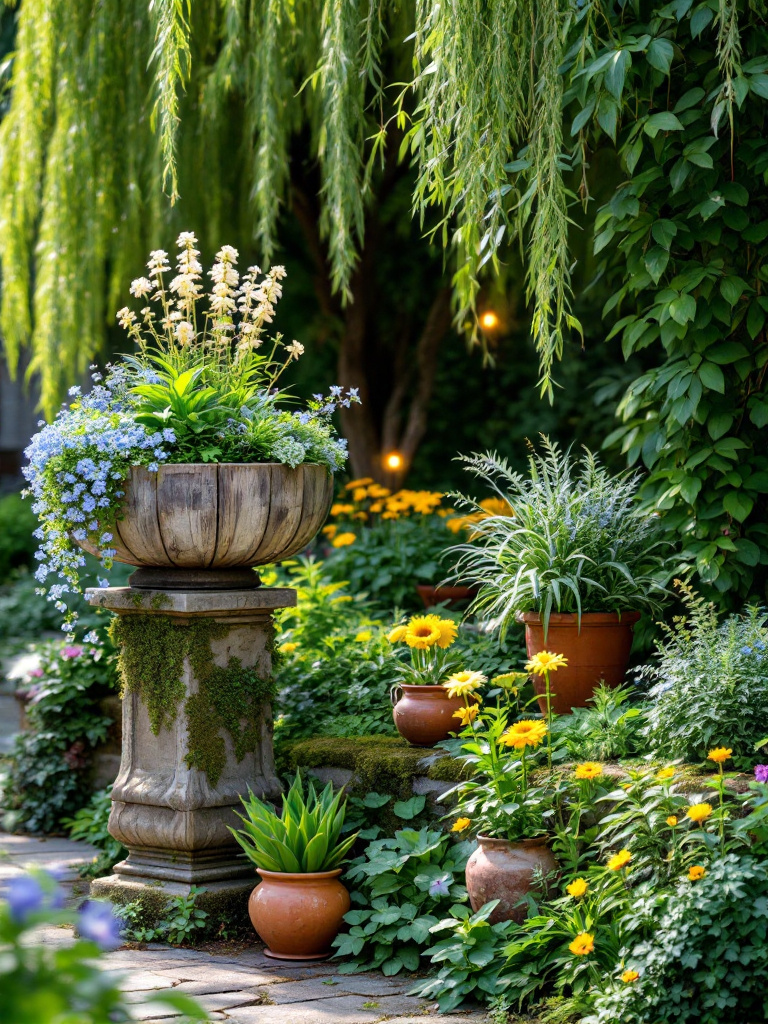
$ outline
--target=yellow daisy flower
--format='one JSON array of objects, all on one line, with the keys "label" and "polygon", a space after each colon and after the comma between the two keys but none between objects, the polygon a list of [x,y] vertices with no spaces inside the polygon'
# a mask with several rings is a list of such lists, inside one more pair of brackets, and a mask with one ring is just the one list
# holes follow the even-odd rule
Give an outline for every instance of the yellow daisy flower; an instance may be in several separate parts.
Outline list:
[{"label": "yellow daisy flower", "polygon": [[298,643],[294,642],[286,642],[281,645],[279,649],[281,653],[286,654],[290,654],[298,648]]},{"label": "yellow daisy flower", "polygon": [[463,726],[465,727],[473,722],[477,716],[479,709],[477,705],[473,705],[474,706],[460,708],[454,712],[452,717],[458,718]]},{"label": "yellow daisy flower", "polygon": [[621,978],[622,982],[626,984],[631,984],[638,980],[640,976],[638,972],[634,970],[628,969],[622,973]]},{"label": "yellow daisy flower", "polygon": [[334,503],[331,507],[330,514],[334,516],[341,515],[350,514],[355,511],[354,505],[345,503]]},{"label": "yellow daisy flower", "polygon": [[400,625],[393,628],[387,635],[387,640],[393,644],[404,640],[408,631],[408,627],[405,625]]},{"label": "yellow daisy flower", "polygon": [[686,816],[691,820],[697,823],[701,823],[709,818],[713,812],[713,806],[706,802],[691,805],[686,812]]},{"label": "yellow daisy flower", "polygon": [[322,528],[322,533],[330,539],[332,540],[335,536],[338,531],[338,527],[333,524],[328,524]]},{"label": "yellow daisy flower", "polygon": [[472,693],[478,688],[487,682],[487,677],[478,672],[468,671],[462,671],[453,674],[442,684],[447,691],[448,697],[465,696]]},{"label": "yellow daisy flower", "polygon": [[463,832],[469,827],[471,823],[471,819],[464,817],[459,817],[454,823],[451,828],[450,832]]},{"label": "yellow daisy flower", "polygon": [[712,761],[718,764],[721,764],[732,757],[732,748],[719,747],[709,751],[707,758]]},{"label": "yellow daisy flower", "polygon": [[584,895],[588,890],[588,884],[586,880],[582,878],[577,878],[565,888],[569,895],[574,898],[578,898]]},{"label": "yellow daisy flower", "polygon": [[505,731],[499,740],[499,744],[521,750],[528,746],[535,747],[541,744],[546,737],[547,729],[546,723],[542,720],[523,720],[515,723]]},{"label": "yellow daisy flower", "polygon": [[689,868],[688,875],[689,880],[694,881],[702,879],[707,873],[705,867],[698,865],[694,865]]},{"label": "yellow daisy flower", "polygon": [[366,477],[351,481],[344,485],[346,490],[353,490],[357,488],[364,487],[374,483],[373,479],[369,477]]},{"label": "yellow daisy flower", "polygon": [[666,820],[667,825],[672,828],[676,827],[678,823],[678,818],[674,815],[669,815]]},{"label": "yellow daisy flower", "polygon": [[352,532],[344,532],[334,537],[332,541],[332,546],[335,548],[339,548],[353,544],[357,540],[356,535]]},{"label": "yellow daisy flower", "polygon": [[602,764],[595,762],[585,762],[576,766],[574,774],[577,780],[588,780],[596,778],[603,774],[603,768]]},{"label": "yellow daisy flower", "polygon": [[594,936],[585,932],[577,935],[573,941],[569,944],[569,949],[574,955],[581,956],[587,955],[594,950]]},{"label": "yellow daisy flower", "polygon": [[632,854],[627,849],[622,849],[608,860],[607,865],[608,870],[618,871],[625,867],[632,860]]},{"label": "yellow daisy flower", "polygon": [[526,664],[526,670],[530,673],[542,675],[546,672],[554,671],[561,667],[567,667],[567,659],[563,655],[545,651],[541,651],[530,658]]},{"label": "yellow daisy flower", "polygon": [[369,641],[372,639],[372,632],[369,630],[365,630],[358,633],[355,637],[355,641],[361,643]]},{"label": "yellow daisy flower", "polygon": [[675,769],[673,766],[669,766],[658,771],[656,775],[656,779],[664,781],[673,778],[675,774]]},{"label": "yellow daisy flower", "polygon": [[442,634],[434,620],[436,616],[422,616],[412,618],[406,627],[405,642],[412,648],[419,650],[425,650],[431,648],[441,639]]},{"label": "yellow daisy flower", "polygon": [[436,626],[440,633],[440,637],[436,643],[440,648],[445,649],[451,645],[457,638],[458,628],[455,622],[449,619],[441,619],[438,615],[431,614],[422,617],[432,622]]}]

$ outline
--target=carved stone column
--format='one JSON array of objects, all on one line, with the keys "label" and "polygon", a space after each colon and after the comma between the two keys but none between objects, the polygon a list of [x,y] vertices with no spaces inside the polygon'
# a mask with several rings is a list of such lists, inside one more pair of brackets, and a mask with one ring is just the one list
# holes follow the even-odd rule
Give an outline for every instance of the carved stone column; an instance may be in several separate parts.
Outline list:
[{"label": "carved stone column", "polygon": [[[168,651],[147,649],[142,661],[142,677],[151,681],[156,670],[158,686],[173,684],[180,700],[159,722],[156,710],[153,717],[141,692],[126,692],[123,703],[123,745],[120,771],[113,788],[109,832],[129,850],[127,859],[115,867],[113,875],[94,881],[91,893],[123,903],[139,898],[156,906],[159,914],[168,896],[188,893],[192,884],[207,890],[199,905],[215,907],[215,914],[241,917],[246,914],[245,895],[257,882],[252,866],[243,858],[227,827],[239,824],[234,813],[249,788],[261,798],[276,799],[281,789],[274,771],[270,707],[260,707],[257,720],[240,722],[250,739],[238,760],[233,738],[225,728],[212,731],[216,752],[215,770],[205,770],[205,761],[196,750],[193,721],[188,714],[188,702],[201,692],[200,651],[193,657],[185,642],[193,636],[211,636],[208,670],[255,669],[255,676],[266,680],[271,674],[272,615],[276,609],[296,605],[295,590],[272,588],[241,590],[146,590],[126,587],[87,591],[90,603],[124,616],[165,616],[165,623],[145,620],[151,626],[172,624],[180,679],[168,681]],[[145,625],[134,618],[133,628]]]}]

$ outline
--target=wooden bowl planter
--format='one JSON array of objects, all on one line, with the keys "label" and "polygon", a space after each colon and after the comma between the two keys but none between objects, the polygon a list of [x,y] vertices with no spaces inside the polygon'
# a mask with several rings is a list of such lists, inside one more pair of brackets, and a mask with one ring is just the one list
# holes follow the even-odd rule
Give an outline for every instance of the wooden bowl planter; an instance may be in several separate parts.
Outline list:
[{"label": "wooden bowl planter", "polygon": [[266,956],[286,960],[316,960],[330,957],[333,951],[331,945],[351,904],[348,891],[338,879],[342,869],[313,873],[284,873],[257,869],[263,880],[253,891],[249,900],[249,913],[253,926],[268,948],[264,951]]},{"label": "wooden bowl planter", "polygon": [[[441,685],[417,685],[403,684],[393,688],[393,716],[395,725],[401,736],[414,746],[431,747],[443,740],[448,739],[451,732],[457,732],[461,727],[458,720],[453,717],[454,713],[465,706],[464,697],[449,697],[445,688]],[[401,696],[395,701],[397,690],[401,690]]]},{"label": "wooden bowl planter", "polygon": [[[251,571],[252,567],[286,559],[305,547],[324,523],[332,502],[333,478],[327,467],[307,463],[294,468],[277,463],[225,464],[167,464],[152,473],[142,467],[132,467],[126,482],[121,518],[115,524],[111,546],[116,549],[115,560],[149,570],[164,570],[164,584],[171,587],[175,576],[186,585],[194,586],[194,573],[204,573],[200,584],[208,588],[218,586],[258,586],[258,576]],[[137,573],[131,580],[132,586],[147,585],[154,575]],[[80,546],[97,555],[95,547],[88,540]]]},{"label": "wooden bowl planter", "polygon": [[534,886],[534,878],[539,872],[545,876],[557,868],[557,862],[547,846],[545,837],[522,840],[516,843],[505,840],[479,835],[477,848],[468,860],[465,871],[466,884],[473,912],[477,912],[482,906],[494,900],[500,901],[489,917],[489,924],[510,920],[522,923],[526,915],[526,907],[515,907]]},{"label": "wooden bowl planter", "polygon": [[[546,640],[540,614],[532,612],[517,613],[516,620],[525,624],[526,646],[529,658],[544,649],[566,656],[568,665],[551,674],[552,708],[558,714],[569,714],[573,707],[584,707],[593,695],[595,686],[602,680],[610,687],[617,687],[623,682],[632,644],[634,626],[640,618],[640,612],[629,611],[621,613],[583,613],[580,626],[577,614],[553,613],[550,617]],[[545,679],[533,674],[532,679],[542,712],[546,714]]]}]

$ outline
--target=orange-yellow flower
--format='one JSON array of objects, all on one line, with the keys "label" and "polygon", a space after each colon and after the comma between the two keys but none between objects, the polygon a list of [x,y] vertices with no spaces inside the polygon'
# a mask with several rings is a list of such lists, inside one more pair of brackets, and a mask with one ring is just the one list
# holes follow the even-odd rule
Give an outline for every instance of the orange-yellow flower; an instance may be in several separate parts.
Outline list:
[{"label": "orange-yellow flower", "polygon": [[706,874],[706,870],[703,866],[697,865],[689,867],[688,876],[689,880],[694,881],[702,879]]},{"label": "orange-yellow flower", "polygon": [[469,827],[471,823],[471,819],[464,817],[459,817],[454,823],[451,828],[451,832],[463,832]]},{"label": "orange-yellow flower", "polygon": [[575,778],[581,780],[589,780],[599,777],[603,772],[603,768],[602,764],[595,762],[585,762],[575,767]]},{"label": "orange-yellow flower", "polygon": [[365,477],[348,482],[345,486],[345,490],[353,490],[357,488],[368,486],[374,482],[371,477]]},{"label": "orange-yellow flower", "polygon": [[345,503],[334,503],[331,508],[330,514],[334,516],[341,515],[350,514],[355,511],[354,505]]},{"label": "orange-yellow flower", "polygon": [[454,712],[452,717],[459,718],[461,725],[465,727],[473,722],[477,716],[479,709],[478,705],[477,704],[467,707],[463,707]]},{"label": "orange-yellow flower", "polygon": [[709,751],[708,756],[707,754],[708,759],[718,764],[722,764],[732,756],[732,748],[719,747]]},{"label": "orange-yellow flower", "polygon": [[408,627],[405,625],[400,625],[393,628],[387,635],[387,640],[393,644],[404,640],[408,631]]},{"label": "orange-yellow flower", "polygon": [[337,526],[333,524],[328,524],[322,528],[322,533],[332,540],[336,534],[338,530]]},{"label": "orange-yellow flower", "polygon": [[633,983],[638,980],[640,976],[638,972],[634,970],[628,969],[622,973],[621,978],[622,982],[626,984]]},{"label": "orange-yellow flower", "polygon": [[447,695],[451,698],[459,696],[465,696],[473,692],[487,682],[487,677],[480,672],[472,671],[462,671],[453,674],[442,684],[447,691]]},{"label": "orange-yellow flower", "polygon": [[709,818],[713,812],[713,806],[706,802],[702,802],[690,806],[686,812],[687,817],[691,820],[697,823],[701,823]]},{"label": "orange-yellow flower", "polygon": [[431,614],[423,617],[426,620],[433,622],[440,634],[437,644],[440,648],[445,649],[451,645],[457,638],[458,628],[455,622],[450,619],[441,619],[438,615]]},{"label": "orange-yellow flower", "polygon": [[528,672],[542,675],[548,672],[555,671],[561,667],[567,667],[567,660],[565,656],[546,651],[540,651],[528,660],[525,667]]},{"label": "orange-yellow flower", "polygon": [[669,815],[666,820],[667,825],[673,828],[677,826],[678,822],[678,818],[674,815]]},{"label": "orange-yellow flower", "polygon": [[294,652],[298,647],[298,643],[294,642],[286,642],[281,645],[279,649],[282,654],[288,654]]},{"label": "orange-yellow flower", "polygon": [[573,941],[569,944],[569,949],[574,955],[581,956],[587,955],[594,950],[594,936],[585,932],[577,935]]},{"label": "orange-yellow flower", "polygon": [[670,779],[675,776],[675,769],[673,766],[669,766],[658,771],[656,778],[663,781]]},{"label": "orange-yellow flower", "polygon": [[574,898],[578,898],[584,895],[588,889],[588,884],[586,880],[582,878],[577,878],[565,888],[569,895]]},{"label": "orange-yellow flower", "polygon": [[343,533],[336,535],[332,541],[332,546],[335,548],[339,548],[353,544],[356,540],[356,535],[352,532],[343,532]]},{"label": "orange-yellow flower", "polygon": [[528,746],[535,747],[541,744],[546,737],[547,729],[546,723],[542,720],[523,720],[515,723],[504,732],[499,740],[499,744],[521,750]]},{"label": "orange-yellow flower", "polygon": [[442,635],[434,620],[436,616],[413,617],[408,624],[405,635],[405,641],[412,648],[419,650],[425,650],[434,646],[440,639]]},{"label": "orange-yellow flower", "polygon": [[618,871],[625,867],[632,860],[632,854],[627,849],[622,849],[608,860],[607,865],[608,869],[614,871]]}]

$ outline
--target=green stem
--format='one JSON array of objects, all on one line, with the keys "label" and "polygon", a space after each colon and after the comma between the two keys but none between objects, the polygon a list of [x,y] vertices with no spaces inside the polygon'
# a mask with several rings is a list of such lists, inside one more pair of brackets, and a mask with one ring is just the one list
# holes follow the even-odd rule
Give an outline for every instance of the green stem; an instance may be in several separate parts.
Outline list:
[{"label": "green stem", "polygon": [[547,760],[548,770],[551,775],[552,769],[552,753],[551,736],[552,718],[551,701],[550,678],[549,671],[545,671],[545,683],[547,714]]}]

